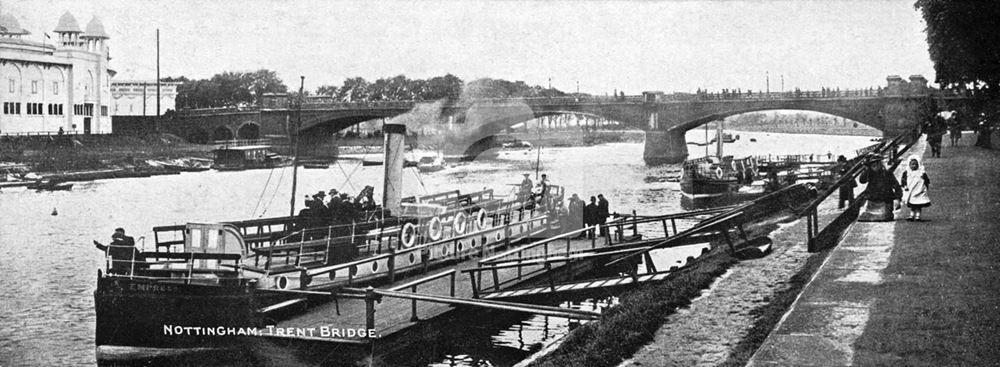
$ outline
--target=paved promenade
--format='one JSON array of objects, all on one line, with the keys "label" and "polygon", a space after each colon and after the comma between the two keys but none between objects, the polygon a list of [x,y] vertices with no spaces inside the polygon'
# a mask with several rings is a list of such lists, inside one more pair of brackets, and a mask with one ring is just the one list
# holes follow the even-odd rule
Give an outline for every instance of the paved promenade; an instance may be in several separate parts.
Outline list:
[{"label": "paved promenade", "polygon": [[966,136],[959,147],[944,146],[941,158],[930,158],[923,140],[914,147],[914,153],[922,153],[931,182],[930,194],[933,204],[923,212],[924,222],[903,221],[908,213],[906,208],[896,212],[897,221],[885,223],[854,223],[789,311],[750,361],[749,366],[1000,366],[1000,152],[971,147],[974,137]]}]

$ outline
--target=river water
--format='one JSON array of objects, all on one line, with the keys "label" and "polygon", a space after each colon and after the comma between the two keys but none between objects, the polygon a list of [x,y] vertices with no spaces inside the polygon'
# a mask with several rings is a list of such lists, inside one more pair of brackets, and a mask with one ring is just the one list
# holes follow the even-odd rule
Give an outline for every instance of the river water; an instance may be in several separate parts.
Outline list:
[{"label": "river water", "polygon": [[[93,247],[92,240],[107,242],[115,227],[122,227],[141,244],[152,245],[151,228],[158,225],[208,222],[288,215],[291,168],[232,172],[209,172],[76,183],[71,192],[36,192],[18,188],[0,191],[0,286],[0,366],[39,365],[95,365],[93,296],[97,271],[102,265],[102,253]],[[643,143],[617,143],[588,147],[549,148],[503,151],[498,159],[457,164],[437,173],[421,174],[410,168],[404,175],[405,194],[410,195],[457,189],[467,192],[491,187],[499,194],[509,193],[525,172],[534,175],[535,161],[554,184],[565,186],[567,195],[577,193],[583,198],[601,193],[610,200],[611,211],[657,214],[681,211],[679,185],[662,180],[677,166],[646,167],[642,161]],[[483,338],[441,349],[426,358],[390,362],[402,365],[511,365],[569,332],[571,324],[563,318],[509,316],[484,332],[459,335],[456,339]],[[738,142],[725,145],[726,153],[739,156],[751,154],[814,154],[853,155],[854,150],[872,144],[869,137],[776,134],[731,131],[742,136]],[[304,195],[335,188],[354,194],[368,184],[376,186],[376,198],[380,198],[382,167],[362,167],[356,162],[343,162],[321,170],[298,169],[299,208]],[[704,131],[694,130],[688,133],[688,141],[704,141]],[[704,148],[688,145],[692,158],[704,155]],[[590,302],[575,307],[599,307]]]}]

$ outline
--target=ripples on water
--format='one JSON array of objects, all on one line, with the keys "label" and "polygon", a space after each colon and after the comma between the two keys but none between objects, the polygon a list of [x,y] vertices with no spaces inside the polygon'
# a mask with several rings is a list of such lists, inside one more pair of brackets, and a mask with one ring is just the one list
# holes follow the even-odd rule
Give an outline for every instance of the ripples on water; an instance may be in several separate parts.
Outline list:
[{"label": "ripples on water", "polygon": [[[0,309],[0,366],[29,365],[91,365],[95,364],[93,295],[97,270],[102,267],[102,255],[90,242],[95,239],[106,243],[115,227],[122,227],[141,244],[152,246],[151,227],[161,225],[231,220],[288,215],[291,169],[232,172],[210,172],[77,183],[71,192],[36,192],[13,188],[0,192],[0,268],[4,271],[0,281],[4,294]],[[541,148],[541,172],[547,173],[553,183],[567,187],[566,195],[577,193],[583,199],[602,193],[610,200],[611,211],[653,214],[680,211],[678,184],[656,179],[676,173],[678,166],[645,167],[642,160],[643,143],[619,143],[591,147]],[[509,193],[524,173],[531,173],[534,180],[535,151],[504,151],[498,160],[457,165],[438,172],[420,176],[410,168],[403,177],[406,194],[420,194],[457,189],[468,191],[491,188],[500,194]],[[871,144],[868,137],[794,135],[739,132],[742,140],[726,146],[727,154],[853,154],[853,150]],[[354,194],[368,183],[376,187],[376,196],[380,196],[382,167],[358,167],[355,161],[320,170],[299,169],[299,208],[302,196],[335,188]],[[566,333],[569,327],[566,319],[532,317],[512,324],[490,338],[494,345],[525,351]],[[469,363],[441,359],[442,365],[483,365],[483,359]],[[702,132],[690,131],[688,141],[703,141]],[[692,158],[705,153],[699,147],[689,146]],[[463,361],[472,357],[454,352],[454,359]]]}]

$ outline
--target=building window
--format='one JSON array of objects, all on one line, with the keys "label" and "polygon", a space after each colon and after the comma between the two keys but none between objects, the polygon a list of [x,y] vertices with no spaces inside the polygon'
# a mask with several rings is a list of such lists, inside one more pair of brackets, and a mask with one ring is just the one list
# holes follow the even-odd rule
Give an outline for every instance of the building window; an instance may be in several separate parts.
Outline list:
[{"label": "building window", "polygon": [[16,102],[4,102],[3,105],[3,113],[6,114],[20,114],[20,103]]},{"label": "building window", "polygon": [[42,115],[43,113],[43,104],[41,103],[26,103],[26,114],[29,115]]},{"label": "building window", "polygon": [[37,94],[38,92],[38,81],[34,81],[33,79],[32,84],[32,94]]},{"label": "building window", "polygon": [[15,93],[15,80],[13,79],[9,79],[9,92],[11,93]]},{"label": "building window", "polygon": [[101,116],[108,116],[108,106],[102,105],[100,106],[101,110]]},{"label": "building window", "polygon": [[59,91],[59,86],[58,82],[53,82],[53,87],[52,85],[53,93],[54,95],[58,95]]},{"label": "building window", "polygon": [[48,107],[48,114],[51,115],[63,115],[63,105],[61,104],[49,104]]},{"label": "building window", "polygon": [[77,104],[75,104],[74,107],[74,115],[83,115],[83,105]]}]

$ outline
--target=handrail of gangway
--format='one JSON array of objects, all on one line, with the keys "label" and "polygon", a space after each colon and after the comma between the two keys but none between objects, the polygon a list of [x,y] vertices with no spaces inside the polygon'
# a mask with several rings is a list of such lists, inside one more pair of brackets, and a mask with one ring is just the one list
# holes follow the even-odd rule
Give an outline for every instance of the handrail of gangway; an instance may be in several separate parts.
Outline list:
[{"label": "handrail of gangway", "polygon": [[375,295],[396,298],[428,302],[487,308],[528,313],[549,316],[579,319],[595,320],[601,317],[600,312],[570,309],[557,307],[501,301],[463,298],[394,291],[373,288],[369,287],[365,289],[353,288],[344,288],[343,290],[349,292]]}]

